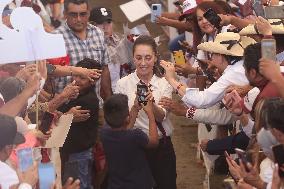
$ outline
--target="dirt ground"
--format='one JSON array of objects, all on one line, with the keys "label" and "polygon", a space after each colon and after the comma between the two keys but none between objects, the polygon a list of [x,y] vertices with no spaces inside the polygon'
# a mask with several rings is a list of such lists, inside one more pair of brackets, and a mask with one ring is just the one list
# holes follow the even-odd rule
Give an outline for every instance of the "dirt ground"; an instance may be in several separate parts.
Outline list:
[{"label": "dirt ground", "polygon": [[[197,142],[197,125],[185,119],[172,115],[172,119],[175,130],[174,129],[173,141],[175,148],[177,160],[177,181],[178,189],[203,189],[203,182],[205,174],[205,168],[201,164],[197,163],[196,156],[196,149],[191,145]],[[122,30],[122,25],[127,23],[127,19],[122,12],[119,7],[119,5],[129,1],[125,0],[106,0],[104,1],[92,0],[92,6],[106,6],[112,9],[113,14],[113,18],[115,26],[115,30],[121,32]],[[134,23],[128,23],[130,28],[134,27],[136,25],[144,23],[147,27],[153,37],[162,35],[162,44],[160,47],[160,53],[162,54],[163,58],[168,59],[169,55],[167,49],[167,45],[168,41],[166,36],[160,26],[150,23],[150,17],[148,16]]]}]

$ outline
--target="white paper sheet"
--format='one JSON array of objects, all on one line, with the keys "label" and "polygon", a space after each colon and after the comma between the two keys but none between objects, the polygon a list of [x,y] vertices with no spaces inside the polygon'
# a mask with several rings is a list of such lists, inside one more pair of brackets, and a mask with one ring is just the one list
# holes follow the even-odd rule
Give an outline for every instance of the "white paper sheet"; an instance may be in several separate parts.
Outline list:
[{"label": "white paper sheet", "polygon": [[[11,24],[14,29],[11,29],[4,25],[0,19],[0,50],[1,54],[0,59],[0,64],[34,61],[37,60],[42,60],[52,58],[62,57],[66,56],[66,52],[65,43],[62,34],[49,34],[44,31],[43,24],[40,16],[35,13],[32,8],[26,7],[19,7],[14,9],[10,17]],[[12,0],[0,0],[0,14],[2,15],[3,10],[6,5],[12,2]]]},{"label": "white paper sheet", "polygon": [[45,147],[46,148],[55,148],[62,147],[65,141],[71,125],[73,119],[73,115],[72,114],[68,114],[66,115],[62,115],[59,119],[57,125],[52,131],[51,137],[47,140]]},{"label": "white paper sheet", "polygon": [[149,6],[148,5],[145,0],[133,0],[129,2],[121,5],[120,6],[121,9],[126,16],[130,22],[134,22],[147,15],[151,13],[151,10]]}]

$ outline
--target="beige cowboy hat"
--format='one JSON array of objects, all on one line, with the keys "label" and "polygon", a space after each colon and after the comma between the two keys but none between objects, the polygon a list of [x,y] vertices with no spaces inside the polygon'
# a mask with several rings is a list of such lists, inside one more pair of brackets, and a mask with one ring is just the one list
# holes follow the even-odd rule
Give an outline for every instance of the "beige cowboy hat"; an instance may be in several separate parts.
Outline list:
[{"label": "beige cowboy hat", "polygon": [[241,36],[237,33],[229,32],[225,32],[227,33],[219,33],[216,37],[214,41],[206,42],[202,43],[196,47],[200,50],[201,50],[213,53],[224,54],[222,55],[239,56],[243,56],[244,50],[248,45],[256,43],[257,42],[253,39],[249,37]]},{"label": "beige cowboy hat", "polygon": [[[270,19],[268,20],[271,25],[272,29],[272,33],[275,34],[284,34],[284,28],[283,21],[279,19]],[[241,35],[248,35],[259,34],[257,29],[254,24],[251,24],[241,30],[239,33]]]}]

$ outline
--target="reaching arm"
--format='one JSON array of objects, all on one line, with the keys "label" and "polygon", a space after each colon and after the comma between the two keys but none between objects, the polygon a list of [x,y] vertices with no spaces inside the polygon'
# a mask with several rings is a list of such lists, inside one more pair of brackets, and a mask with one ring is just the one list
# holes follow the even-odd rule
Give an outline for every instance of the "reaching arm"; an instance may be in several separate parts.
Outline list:
[{"label": "reaching arm", "polygon": [[0,114],[3,114],[8,115],[14,117],[20,113],[27,105],[28,103],[28,99],[34,95],[35,93],[39,88],[39,79],[40,77],[36,75],[33,75],[28,81],[25,89],[17,96],[3,105],[0,109]]},{"label": "reaching arm", "polygon": [[105,100],[109,98],[112,94],[111,83],[110,74],[108,66],[106,66],[108,65],[104,66],[102,71],[101,78],[101,97]]}]

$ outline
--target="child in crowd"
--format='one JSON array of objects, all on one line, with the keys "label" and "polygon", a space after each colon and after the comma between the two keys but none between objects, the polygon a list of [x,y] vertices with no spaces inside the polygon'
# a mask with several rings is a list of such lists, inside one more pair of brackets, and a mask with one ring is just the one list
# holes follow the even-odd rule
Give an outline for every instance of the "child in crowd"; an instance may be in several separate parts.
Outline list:
[{"label": "child in crowd", "polygon": [[[68,103],[60,107],[59,110],[64,113],[72,113],[74,117],[73,121],[65,142],[63,146],[60,150],[61,155],[63,182],[70,176],[74,176],[74,174],[80,179],[81,189],[87,189],[92,188],[92,175],[93,155],[92,150],[94,145],[95,145],[98,127],[99,101],[95,91],[95,82],[90,80],[87,75],[85,76],[73,76],[75,83],[79,88],[79,95],[76,99],[72,100]],[[100,69],[100,64],[95,60],[86,58],[79,62],[75,66],[90,69]]]},{"label": "child in crowd", "polygon": [[[153,182],[152,175],[147,162],[144,148],[149,148],[157,146],[158,142],[158,133],[153,111],[153,101],[149,99],[146,105],[139,105],[136,99],[135,103],[130,112],[128,106],[128,96],[121,94],[115,94],[106,101],[104,105],[104,115],[107,126],[101,129],[100,135],[104,148],[109,168],[109,176],[108,189],[153,189]],[[149,119],[149,138],[141,129],[132,129],[138,113],[142,107]]]}]

